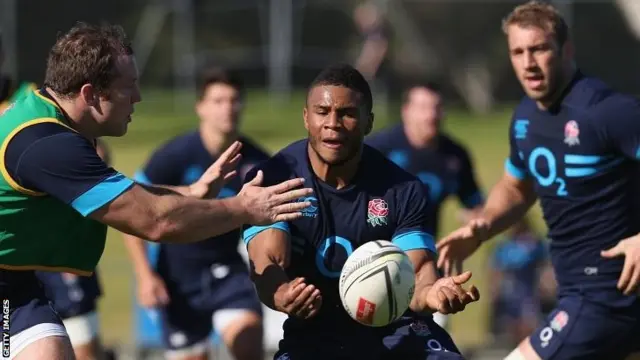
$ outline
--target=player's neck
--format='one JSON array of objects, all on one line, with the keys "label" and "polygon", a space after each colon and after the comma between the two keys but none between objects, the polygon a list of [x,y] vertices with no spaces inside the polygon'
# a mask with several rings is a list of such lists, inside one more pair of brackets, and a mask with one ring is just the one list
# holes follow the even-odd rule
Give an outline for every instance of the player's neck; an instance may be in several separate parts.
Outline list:
[{"label": "player's neck", "polygon": [[417,135],[416,132],[411,131],[408,127],[404,127],[404,133],[407,140],[409,144],[412,148],[419,149],[423,149],[437,146],[438,138],[437,134],[430,136],[426,137]]},{"label": "player's neck", "polygon": [[555,92],[549,99],[542,101],[537,101],[536,103],[539,109],[544,110],[548,110],[562,98],[566,93],[567,88],[569,87],[577,73],[577,68],[573,67],[564,72],[564,75],[561,80],[560,83]]},{"label": "player's neck", "polygon": [[201,124],[199,130],[201,140],[204,146],[208,153],[215,157],[219,155],[231,145],[239,137],[237,133],[224,134],[219,132],[212,131],[205,126]]},{"label": "player's neck", "polygon": [[339,190],[347,186],[351,183],[357,172],[361,156],[361,151],[352,158],[342,164],[336,165],[331,165],[324,162],[316,152],[312,149],[309,143],[307,153],[314,173],[316,177],[325,183]]},{"label": "player's neck", "polygon": [[48,95],[52,97],[55,102],[59,106],[68,122],[68,125],[80,134],[91,141],[93,141],[101,135],[96,132],[89,115],[87,114],[88,110],[83,109],[76,105],[76,99],[67,99],[56,94],[52,89],[46,88]]}]

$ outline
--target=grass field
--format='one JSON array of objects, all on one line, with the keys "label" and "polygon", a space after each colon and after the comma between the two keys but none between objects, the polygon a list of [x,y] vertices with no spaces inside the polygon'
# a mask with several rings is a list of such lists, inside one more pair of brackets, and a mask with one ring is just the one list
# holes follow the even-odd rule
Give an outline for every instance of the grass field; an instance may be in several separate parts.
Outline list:
[{"label": "grass field", "polygon": [[[106,140],[112,146],[115,167],[130,176],[143,163],[154,148],[174,135],[193,128],[197,123],[188,97],[176,104],[170,94],[154,91],[146,91],[144,101],[138,106],[127,137]],[[506,132],[511,110],[506,107],[487,116],[473,116],[463,111],[449,109],[444,128],[469,148],[476,165],[476,173],[482,187],[486,190],[502,175],[502,166],[508,149]],[[126,255],[121,235],[116,231],[110,230],[105,253],[99,265],[105,293],[100,305],[104,336],[107,343],[131,344],[133,339],[131,310],[132,306],[133,280],[131,268]],[[301,113],[304,102],[303,94],[297,94],[289,101],[272,104],[263,92],[254,92],[249,95],[243,127],[245,133],[271,151],[276,151],[290,142],[306,135],[302,122]],[[485,340],[488,311],[488,297],[485,292],[480,302],[472,305],[463,313],[453,316],[452,323],[452,334],[457,343],[462,347],[477,345]],[[481,293],[490,279],[484,269],[489,246],[485,246],[465,266],[474,272],[473,282],[479,286]],[[441,236],[458,226],[455,215],[458,204],[453,200],[446,204],[442,219]],[[532,218],[538,229],[544,230],[538,207],[533,210]],[[375,130],[379,130],[391,122],[381,113],[377,117]]]}]

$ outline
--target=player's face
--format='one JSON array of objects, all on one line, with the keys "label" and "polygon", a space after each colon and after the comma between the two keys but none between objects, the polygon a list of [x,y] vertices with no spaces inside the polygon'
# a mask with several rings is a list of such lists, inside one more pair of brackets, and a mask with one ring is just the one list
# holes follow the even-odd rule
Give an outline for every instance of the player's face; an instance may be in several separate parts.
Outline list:
[{"label": "player's face", "polygon": [[100,97],[98,106],[92,107],[93,116],[100,128],[100,136],[121,136],[126,133],[131,116],[134,111],[134,104],[141,101],[141,97],[138,82],[138,71],[134,56],[120,56],[116,63],[116,68],[119,75],[112,83],[108,90],[108,95]]},{"label": "player's face", "polygon": [[309,92],[306,106],[303,112],[305,127],[308,132],[311,148],[323,162],[329,165],[340,165],[351,159],[359,153],[365,136],[371,131],[373,120],[373,114],[367,111],[363,103],[361,94],[348,88],[340,86],[328,86],[323,85],[312,88]]},{"label": "player's face", "polygon": [[207,129],[224,134],[229,134],[237,132],[241,111],[243,106],[241,93],[235,88],[227,84],[221,83],[215,83],[208,86],[205,91],[202,98],[196,103],[196,111],[199,117],[205,124]]},{"label": "player's face", "polygon": [[511,62],[517,77],[527,95],[535,101],[545,101],[554,95],[561,80],[563,57],[559,46],[551,34],[540,28],[531,26],[525,27],[513,24],[509,27],[507,36]]},{"label": "player's face", "polygon": [[422,87],[416,87],[408,93],[407,101],[402,108],[402,118],[409,131],[426,141],[430,139],[438,134],[443,113],[443,109],[442,98],[438,93]]}]

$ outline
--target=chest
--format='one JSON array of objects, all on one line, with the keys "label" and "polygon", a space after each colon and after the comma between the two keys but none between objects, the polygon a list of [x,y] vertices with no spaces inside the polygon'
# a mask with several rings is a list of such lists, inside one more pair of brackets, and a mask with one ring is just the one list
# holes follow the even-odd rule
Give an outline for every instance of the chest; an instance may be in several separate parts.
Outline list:
[{"label": "chest", "polygon": [[311,265],[313,272],[317,272],[327,278],[338,278],[343,265],[350,254],[361,245],[370,241],[382,239],[391,240],[396,226],[396,217],[394,213],[394,204],[390,196],[370,194],[365,192],[355,192],[341,195],[329,194],[317,189],[313,196],[305,199],[313,204],[303,212],[303,217],[291,223],[292,251],[306,260],[305,265]]},{"label": "chest", "polygon": [[460,174],[462,170],[463,163],[457,155],[444,151],[418,150],[400,148],[389,151],[387,155],[389,159],[408,172],[416,176],[421,182],[427,186],[431,203],[438,203],[444,200],[448,196],[458,191]]},{"label": "chest", "polygon": [[599,186],[597,180],[610,173],[622,160],[613,154],[601,140],[601,136],[591,122],[582,115],[566,110],[554,116],[522,118],[516,119],[513,124],[512,129],[516,153],[528,173],[534,180],[539,192],[543,195],[552,195],[564,197],[591,191],[593,186]]}]

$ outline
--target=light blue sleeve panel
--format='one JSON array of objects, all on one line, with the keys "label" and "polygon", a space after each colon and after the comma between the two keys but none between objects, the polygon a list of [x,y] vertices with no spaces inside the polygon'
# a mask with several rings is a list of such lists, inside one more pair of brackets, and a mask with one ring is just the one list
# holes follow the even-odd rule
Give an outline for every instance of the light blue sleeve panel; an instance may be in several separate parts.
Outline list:
[{"label": "light blue sleeve panel", "polygon": [[505,162],[505,169],[509,174],[515,178],[520,180],[524,180],[526,178],[527,174],[526,170],[523,169],[513,164],[513,162],[508,158]]},{"label": "light blue sleeve panel", "polygon": [[134,175],[133,179],[137,182],[144,185],[152,185],[152,182],[142,170],[138,170]]},{"label": "light blue sleeve panel", "polygon": [[132,180],[120,173],[118,173],[107,178],[79,196],[71,203],[72,207],[84,216],[87,216],[93,212],[116,198],[131,187],[134,183]]},{"label": "light blue sleeve panel", "polygon": [[290,230],[288,224],[285,222],[278,222],[271,225],[263,226],[251,226],[247,228],[243,231],[243,240],[246,246],[248,246],[249,242],[257,235],[263,231],[269,229],[277,229],[285,232],[290,235]]},{"label": "light blue sleeve panel", "polygon": [[425,249],[429,250],[434,253],[437,253],[433,236],[423,231],[409,231],[393,237],[392,242],[399,247],[405,252],[410,250]]}]

